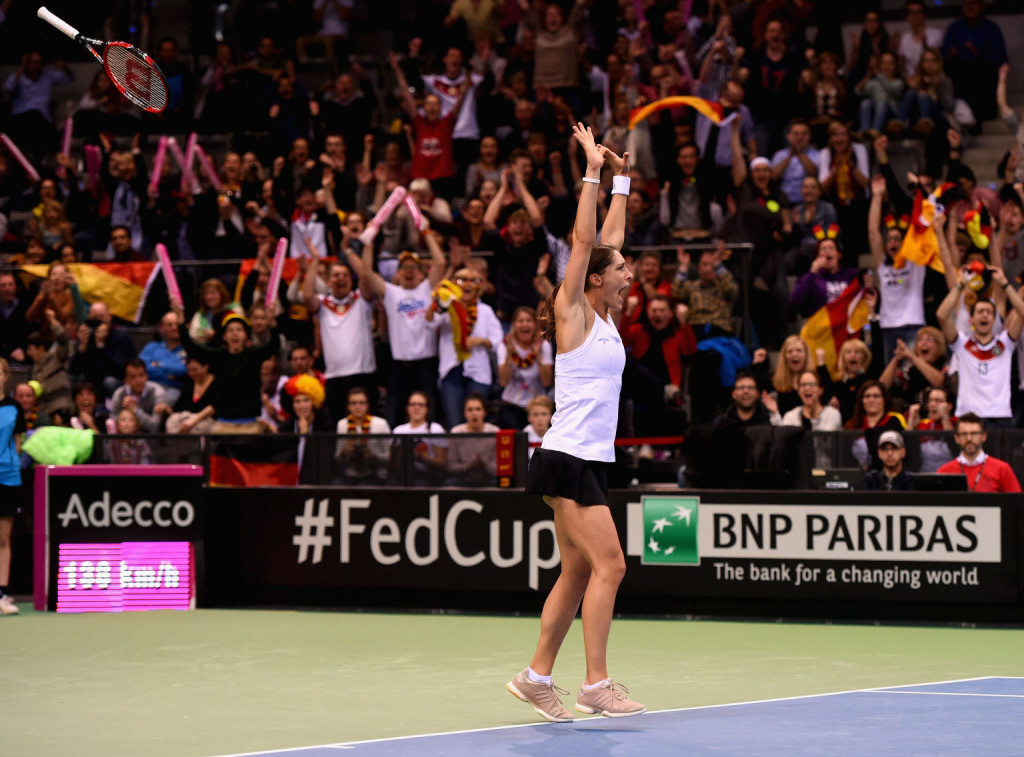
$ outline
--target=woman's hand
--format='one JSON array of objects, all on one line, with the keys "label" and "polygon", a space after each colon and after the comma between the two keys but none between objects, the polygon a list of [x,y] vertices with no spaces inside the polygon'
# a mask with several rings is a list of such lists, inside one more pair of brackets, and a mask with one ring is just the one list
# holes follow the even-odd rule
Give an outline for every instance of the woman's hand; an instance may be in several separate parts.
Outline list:
[{"label": "woman's hand", "polygon": [[583,149],[587,165],[588,170],[593,170],[599,172],[604,165],[605,159],[597,145],[592,131],[590,127],[585,127],[581,122],[577,122],[573,127],[573,135],[575,139]]},{"label": "woman's hand", "polygon": [[630,170],[628,159],[630,153],[626,152],[620,157],[607,147],[602,145],[597,147],[604,157],[605,161],[612,169],[615,174],[619,175],[628,176]]}]

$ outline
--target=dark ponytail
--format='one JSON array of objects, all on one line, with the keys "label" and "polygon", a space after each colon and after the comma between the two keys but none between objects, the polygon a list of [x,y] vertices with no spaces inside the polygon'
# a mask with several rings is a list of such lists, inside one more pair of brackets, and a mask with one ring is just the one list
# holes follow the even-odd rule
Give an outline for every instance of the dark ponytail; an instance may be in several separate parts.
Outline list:
[{"label": "dark ponytail", "polygon": [[[555,329],[555,301],[563,282],[559,282],[554,288],[551,294],[541,305],[538,309],[538,321],[542,330],[544,339],[550,342],[555,352],[557,353]],[[593,274],[602,274],[610,265],[617,250],[607,245],[592,245],[587,268],[584,292],[591,288],[589,277]]]}]

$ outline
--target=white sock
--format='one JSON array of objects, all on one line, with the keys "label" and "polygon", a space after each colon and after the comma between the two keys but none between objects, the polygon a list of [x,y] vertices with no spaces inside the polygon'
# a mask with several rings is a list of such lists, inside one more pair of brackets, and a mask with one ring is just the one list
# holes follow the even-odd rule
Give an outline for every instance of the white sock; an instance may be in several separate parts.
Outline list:
[{"label": "white sock", "polygon": [[527,676],[530,681],[536,683],[541,683],[546,685],[550,685],[552,681],[552,675],[541,675],[535,672],[531,667],[527,667]]},{"label": "white sock", "polygon": [[607,684],[610,679],[606,679],[594,684],[588,684],[584,683],[582,687],[583,691],[588,692]]}]

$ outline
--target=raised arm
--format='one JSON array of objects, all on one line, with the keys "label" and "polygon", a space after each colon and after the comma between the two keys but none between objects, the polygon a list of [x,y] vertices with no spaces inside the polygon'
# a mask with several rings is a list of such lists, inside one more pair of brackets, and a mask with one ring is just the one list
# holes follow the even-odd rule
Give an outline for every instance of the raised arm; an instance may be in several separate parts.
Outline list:
[{"label": "raised arm", "polygon": [[952,344],[957,338],[957,331],[955,321],[954,311],[959,300],[962,291],[964,287],[963,282],[958,282],[948,293],[936,310],[936,317],[947,343]]},{"label": "raised arm", "polygon": [[[362,244],[362,272],[360,280],[360,291],[369,299],[384,297],[386,290],[386,283],[382,276],[374,270],[374,246],[372,240],[364,244],[361,240],[354,240],[356,244]],[[372,224],[375,230],[377,225]]]},{"label": "raised arm", "polygon": [[731,124],[730,137],[730,143],[733,161],[732,172],[733,182],[734,186],[739,187],[744,181],[748,174],[748,169],[742,153],[740,117],[738,113],[734,118]]},{"label": "raised arm", "polygon": [[430,229],[423,232],[423,237],[431,258],[431,263],[428,275],[428,281],[432,289],[436,287],[443,278],[446,266],[446,262],[444,253],[440,245],[439,239],[440,235]]},{"label": "raised arm", "polygon": [[523,177],[521,172],[513,168],[513,174],[517,191],[530,218],[531,226],[536,227],[543,226],[545,221],[545,216],[528,187],[528,183]]},{"label": "raised arm", "polygon": [[392,50],[389,54],[389,62],[396,76],[400,90],[400,105],[411,118],[415,117],[417,112],[415,102],[410,91],[408,82],[399,64],[397,57]]},{"label": "raised arm", "polygon": [[884,242],[881,231],[882,205],[883,196],[886,186],[885,178],[879,175],[871,178],[871,198],[867,222],[869,246],[872,259],[872,267],[876,269],[881,266],[885,259],[884,250]]},{"label": "raised arm", "polygon": [[1007,316],[1005,324],[1006,330],[1013,341],[1018,339],[1024,326],[1024,300],[1016,288],[1010,284],[1001,268],[990,266],[993,283],[1003,288],[1006,294],[1008,304],[1012,306],[1012,310]]},{"label": "raised arm", "polygon": [[945,213],[937,213],[933,216],[932,224],[935,229],[940,256],[940,259],[944,267],[944,275],[946,280],[947,286],[951,289],[955,287],[957,283],[958,267],[954,259],[948,240],[945,226],[947,219]]},{"label": "raised arm", "polygon": [[497,191],[486,209],[482,223],[486,230],[494,230],[497,226],[497,222],[507,194],[509,180],[512,175],[512,167],[506,167],[502,172],[500,178],[498,191]]},{"label": "raised arm", "polygon": [[571,307],[582,307],[589,263],[592,247],[596,240],[596,206],[601,170],[604,164],[604,158],[596,145],[592,129],[578,122],[573,128],[573,136],[583,148],[587,164],[572,236],[571,252],[561,290],[556,300],[556,317],[560,320],[570,314],[559,315],[559,309],[564,311]]},{"label": "raised arm", "polygon": [[614,172],[612,195],[610,206],[602,227],[601,239],[602,244],[621,250],[625,240],[626,208],[629,190],[629,152],[624,152],[621,158],[605,146],[601,146],[599,149],[606,163]]},{"label": "raised arm", "polygon": [[316,313],[320,308],[320,300],[315,291],[315,279],[317,275],[318,261],[314,253],[308,265],[303,282],[302,291],[302,300],[311,315]]}]

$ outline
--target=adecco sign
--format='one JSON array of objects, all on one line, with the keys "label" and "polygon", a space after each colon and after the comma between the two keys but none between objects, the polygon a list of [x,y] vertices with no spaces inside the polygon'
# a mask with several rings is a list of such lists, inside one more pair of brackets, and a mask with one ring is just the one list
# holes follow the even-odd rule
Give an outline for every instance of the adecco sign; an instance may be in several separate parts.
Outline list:
[{"label": "adecco sign", "polygon": [[107,465],[83,465],[79,466],[40,466],[36,468],[35,491],[35,569],[34,588],[37,608],[46,607],[49,586],[54,586],[58,550],[61,544],[145,542],[189,542],[196,546],[202,539],[201,510],[203,467],[190,465],[159,465],[137,466]]}]

